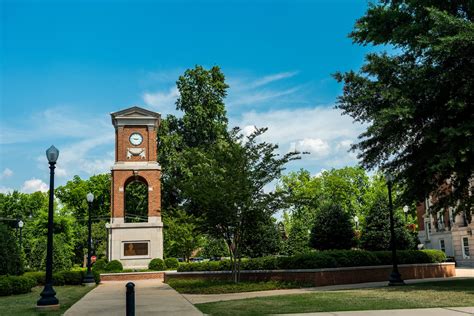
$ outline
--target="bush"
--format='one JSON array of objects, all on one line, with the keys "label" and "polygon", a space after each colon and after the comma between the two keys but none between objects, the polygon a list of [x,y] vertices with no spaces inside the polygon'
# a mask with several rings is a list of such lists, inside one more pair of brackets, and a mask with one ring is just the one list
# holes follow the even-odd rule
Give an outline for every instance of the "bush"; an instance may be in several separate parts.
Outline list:
[{"label": "bush", "polygon": [[119,260],[113,260],[109,262],[108,262],[105,267],[105,271],[108,272],[122,272],[123,270],[123,266]]},{"label": "bush", "polygon": [[104,259],[98,259],[91,268],[95,271],[105,271],[106,266],[108,262],[107,259],[103,258]]},{"label": "bush", "polygon": [[179,264],[179,261],[175,258],[166,258],[164,261],[165,265],[167,269],[174,269],[178,268]]},{"label": "bush", "polygon": [[350,249],[354,244],[354,232],[352,228],[351,217],[339,204],[324,204],[315,215],[315,222],[311,231],[310,242],[311,247],[319,250],[342,249]]},{"label": "bush", "polygon": [[13,235],[10,229],[4,224],[0,224],[0,264],[0,275],[19,275],[23,274],[23,258],[19,247],[18,242]]},{"label": "bush", "polygon": [[[82,284],[82,281],[88,270],[80,268],[82,269],[66,271],[62,271],[53,273],[53,284],[58,286],[67,285],[78,285]],[[45,272],[27,272],[22,276],[28,277],[35,280],[35,284],[40,285],[45,285]],[[96,284],[100,283],[100,274],[96,271],[92,271]]]},{"label": "bush", "polygon": [[4,296],[16,294],[22,294],[30,292],[32,288],[36,285],[35,279],[27,276],[0,276],[0,296]]},{"label": "bush", "polygon": [[151,270],[158,271],[162,271],[166,269],[165,264],[163,260],[159,258],[153,258],[149,263],[148,268]]},{"label": "bush", "polygon": [[[346,267],[388,265],[392,264],[390,251],[379,251],[371,252],[363,250],[330,250],[328,251],[319,251],[285,257],[265,257],[249,259],[242,259],[241,266],[241,270],[267,270],[290,269],[314,269]],[[429,263],[436,263],[443,262],[447,259],[445,255],[442,251],[436,250],[425,250],[421,251],[415,250],[407,250],[403,251],[397,251],[398,259],[400,264]],[[231,262],[228,260],[218,262],[214,261],[197,263],[181,263],[178,268],[178,272],[203,271],[227,271],[231,270]]]}]

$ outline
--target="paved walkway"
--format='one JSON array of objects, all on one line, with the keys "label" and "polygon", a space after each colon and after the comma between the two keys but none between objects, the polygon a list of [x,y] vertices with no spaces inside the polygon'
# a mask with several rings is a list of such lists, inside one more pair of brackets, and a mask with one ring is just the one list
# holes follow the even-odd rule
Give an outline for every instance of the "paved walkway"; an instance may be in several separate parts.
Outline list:
[{"label": "paved walkway", "polygon": [[376,316],[380,315],[389,316],[461,316],[474,315],[474,307],[457,307],[453,308],[438,308],[416,309],[409,309],[387,310],[365,311],[334,312],[307,313],[301,314],[278,314],[278,316],[322,316]]},{"label": "paved walkway", "polygon": [[[139,280],[134,282],[135,286],[136,315],[173,315],[194,316],[203,314],[180,294],[166,284],[158,280]],[[126,281],[111,281],[102,283],[86,295],[69,309],[66,311],[65,315],[70,316],[94,315],[109,316],[118,316],[125,315],[125,287]]]}]

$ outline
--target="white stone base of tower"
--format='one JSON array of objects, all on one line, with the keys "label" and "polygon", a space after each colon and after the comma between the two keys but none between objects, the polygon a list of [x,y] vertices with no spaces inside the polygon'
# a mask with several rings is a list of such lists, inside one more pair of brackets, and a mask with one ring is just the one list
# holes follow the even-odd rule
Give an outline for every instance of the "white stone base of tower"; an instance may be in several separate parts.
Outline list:
[{"label": "white stone base of tower", "polygon": [[125,269],[143,269],[147,268],[150,261],[155,258],[163,258],[163,224],[160,217],[149,217],[148,222],[138,223],[125,223],[123,217],[111,218],[111,222],[108,226],[108,240],[107,257],[109,261],[114,260],[119,260]]}]

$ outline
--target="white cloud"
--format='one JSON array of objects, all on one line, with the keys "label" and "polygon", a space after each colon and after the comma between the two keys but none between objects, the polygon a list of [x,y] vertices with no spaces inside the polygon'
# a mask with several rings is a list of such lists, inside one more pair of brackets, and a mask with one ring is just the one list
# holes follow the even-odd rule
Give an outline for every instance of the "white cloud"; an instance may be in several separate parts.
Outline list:
[{"label": "white cloud", "polygon": [[24,181],[21,191],[24,193],[33,193],[39,191],[43,192],[47,192],[49,188],[47,184],[41,180],[39,179],[33,178],[29,180]]},{"label": "white cloud", "polygon": [[352,122],[351,118],[347,116],[341,116],[341,111],[329,106],[320,106],[311,108],[301,108],[277,110],[264,112],[250,111],[243,114],[241,118],[232,120],[231,123],[238,126],[244,126],[244,130],[254,126],[261,127],[268,127],[268,131],[262,136],[262,140],[278,144],[283,154],[287,150],[309,151],[310,155],[304,155],[302,160],[295,162],[299,167],[306,168],[313,172],[322,168],[329,169],[357,163],[356,153],[348,152],[350,144],[356,141],[358,135],[363,131],[364,126]]},{"label": "white cloud", "polygon": [[145,92],[142,97],[146,105],[157,109],[164,115],[176,112],[175,108],[175,104],[178,97],[179,93],[176,87],[172,87],[166,92],[159,91],[153,93],[149,92]]},{"label": "white cloud", "polygon": [[13,192],[14,190],[11,188],[3,186],[1,186],[0,189],[0,193],[6,194],[9,193]]},{"label": "white cloud", "polygon": [[328,142],[318,138],[305,138],[303,139],[298,141],[295,146],[295,150],[302,152],[308,152],[319,157],[323,157],[328,155],[330,152],[330,147],[328,143]]},{"label": "white cloud", "polygon": [[7,168],[5,168],[0,176],[0,178],[7,178],[12,176],[13,175],[13,171],[11,169]]}]

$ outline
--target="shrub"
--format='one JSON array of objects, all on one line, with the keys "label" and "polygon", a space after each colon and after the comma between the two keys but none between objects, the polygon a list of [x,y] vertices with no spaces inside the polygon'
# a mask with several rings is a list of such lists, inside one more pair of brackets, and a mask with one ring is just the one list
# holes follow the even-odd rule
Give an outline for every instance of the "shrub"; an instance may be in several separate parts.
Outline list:
[{"label": "shrub", "polygon": [[19,247],[18,242],[14,237],[10,229],[4,224],[0,224],[0,264],[0,275],[19,275],[23,274],[23,258]]},{"label": "shrub", "polygon": [[[82,284],[82,280],[87,272],[87,269],[81,269],[66,271],[62,271],[53,273],[53,284],[58,286],[65,285],[78,285]],[[45,285],[45,272],[27,272],[22,276],[28,277],[31,279],[35,280],[35,284],[40,285]],[[100,274],[96,271],[92,271],[96,284],[100,283]]]},{"label": "shrub", "polygon": [[158,271],[162,271],[166,269],[165,264],[163,260],[159,258],[153,258],[149,263],[148,268],[151,270]]},{"label": "shrub", "polygon": [[315,215],[315,222],[312,231],[311,230],[310,243],[311,247],[319,250],[342,249],[350,249],[354,244],[354,234],[350,216],[339,204],[324,204]]},{"label": "shrub", "polygon": [[[329,250],[327,251],[319,251],[285,257],[265,257],[249,259],[242,259],[241,270],[266,270],[289,269],[314,269],[346,267],[388,265],[392,264],[390,251],[379,251],[371,252],[363,250]],[[425,250],[421,251],[413,250],[397,251],[399,263],[403,264],[424,263],[438,263],[446,260],[446,256],[442,251],[436,250]],[[178,272],[201,271],[226,271],[231,270],[231,262],[228,260],[217,262],[181,263],[178,268]]]},{"label": "shrub", "polygon": [[108,262],[107,259],[103,258],[97,260],[92,267],[93,270],[96,271],[105,271],[106,266]]},{"label": "shrub", "polygon": [[164,261],[165,265],[167,269],[174,269],[178,268],[179,264],[179,261],[175,258],[166,258]]},{"label": "shrub", "polygon": [[36,285],[35,279],[27,276],[0,276],[0,296],[4,296],[16,294],[22,294],[30,292],[32,288]]},{"label": "shrub", "polygon": [[[445,253],[439,250],[420,250],[422,251],[414,250],[398,250],[397,255],[398,263],[401,264],[427,263],[440,263],[446,261],[446,257]],[[372,252],[379,260],[382,265],[392,265],[392,256],[390,251],[375,251],[377,252]]]},{"label": "shrub", "polygon": [[108,262],[105,267],[105,271],[108,272],[122,272],[123,270],[123,266],[119,260],[113,260],[109,262]]}]

